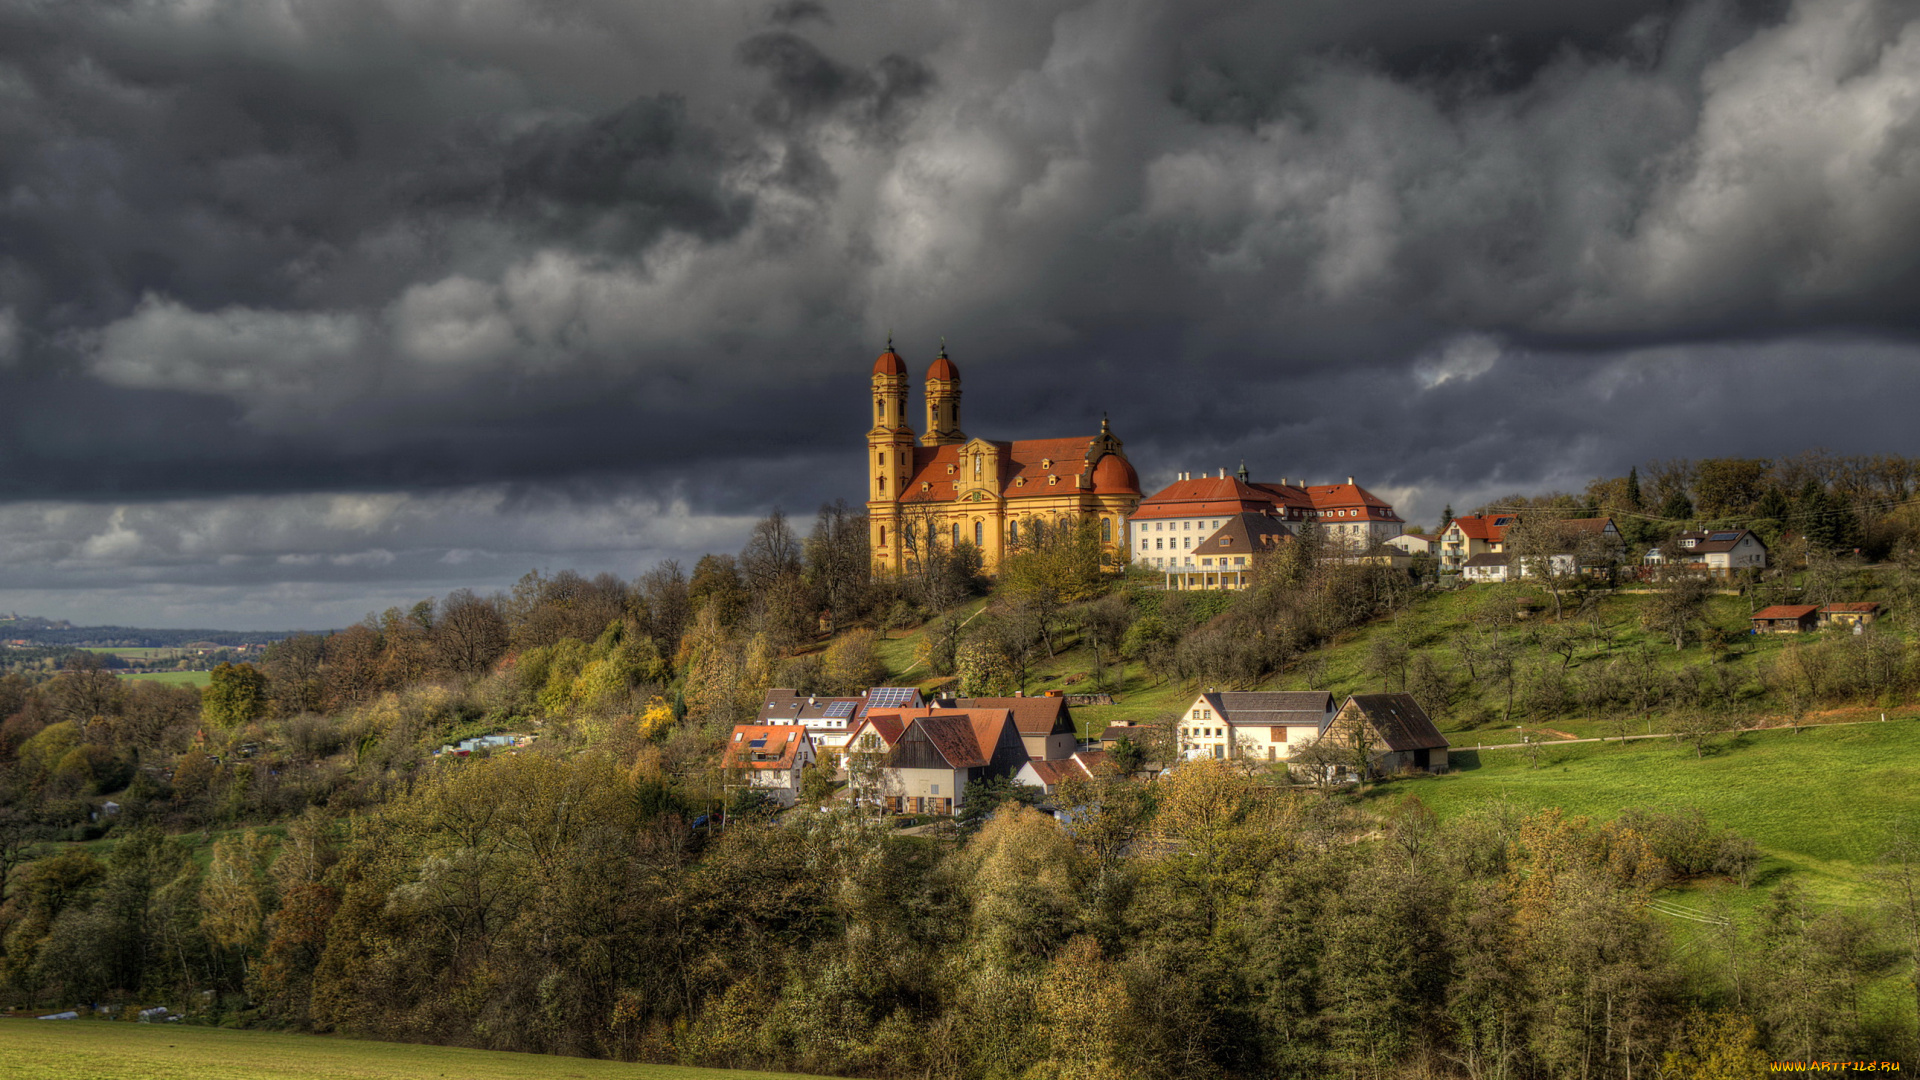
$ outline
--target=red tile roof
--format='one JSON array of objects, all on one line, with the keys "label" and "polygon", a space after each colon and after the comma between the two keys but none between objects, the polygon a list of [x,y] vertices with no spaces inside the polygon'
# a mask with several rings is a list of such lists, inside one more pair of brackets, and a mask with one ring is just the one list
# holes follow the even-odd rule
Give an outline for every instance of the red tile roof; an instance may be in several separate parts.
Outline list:
[{"label": "red tile roof", "polygon": [[[1087,469],[1087,454],[1097,440],[1090,437],[988,442],[996,452],[1001,496],[1010,499],[1064,495],[1079,490],[1100,490],[1108,495],[1138,493],[1138,481],[1129,464],[1122,469],[1095,467],[1090,489],[1080,489],[1077,481]],[[966,444],[951,444],[937,447],[916,447],[913,452],[913,470],[902,497],[904,501],[953,501],[971,481],[970,467],[963,459]]]},{"label": "red tile roof", "polygon": [[1871,614],[1876,613],[1880,605],[1876,602],[1844,602],[1842,603],[1831,603],[1824,606],[1821,611],[1828,614]]},{"label": "red tile roof", "polygon": [[1449,529],[1442,529],[1442,537],[1456,524],[1468,539],[1497,543],[1503,540],[1506,527],[1516,520],[1513,514],[1501,514],[1497,515],[1473,515],[1456,517],[1449,524]]},{"label": "red tile roof", "polygon": [[991,709],[1008,711],[1018,731],[1024,736],[1045,736],[1060,730],[1072,730],[1069,710],[1064,696],[1054,697],[1042,696],[1038,697],[988,697],[956,699],[953,704],[960,709]]},{"label": "red tile roof", "polygon": [[1759,610],[1753,614],[1752,620],[1801,620],[1818,612],[1818,605],[1774,605]]},{"label": "red tile roof", "polygon": [[1174,482],[1144,500],[1132,518],[1151,520],[1160,518],[1223,515],[1245,512],[1267,512],[1286,517],[1288,511],[1312,511],[1324,517],[1340,510],[1358,511],[1354,516],[1371,520],[1400,521],[1390,505],[1356,484],[1302,486],[1243,482],[1236,477],[1206,476]]},{"label": "red tile roof", "polygon": [[[723,762],[724,768],[761,769],[784,769],[793,767],[799,749],[808,738],[806,728],[795,725],[743,725],[734,726],[732,739],[728,742]],[[760,746],[751,745],[756,741],[761,742]]]}]

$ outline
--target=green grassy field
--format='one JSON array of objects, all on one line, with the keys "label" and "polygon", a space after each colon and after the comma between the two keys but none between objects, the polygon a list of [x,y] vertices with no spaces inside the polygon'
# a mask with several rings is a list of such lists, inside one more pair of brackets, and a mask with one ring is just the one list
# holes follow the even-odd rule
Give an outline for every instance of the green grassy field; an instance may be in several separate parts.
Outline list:
[{"label": "green grassy field", "polygon": [[203,687],[209,685],[211,678],[211,671],[171,671],[167,672],[132,673],[119,673],[119,677],[130,680],[152,681],[175,685],[184,685]]},{"label": "green grassy field", "polygon": [[1701,808],[1711,822],[1753,838],[1766,856],[1758,874],[1763,886],[1791,876],[1817,898],[1848,904],[1865,899],[1864,877],[1879,857],[1897,817],[1920,820],[1920,721],[1910,720],[1748,733],[1729,739],[1703,759],[1664,740],[1546,746],[1534,767],[1523,751],[1464,751],[1449,759],[1458,771],[1446,776],[1390,782],[1367,793],[1374,801],[1414,794],[1444,818],[1500,798],[1525,812],[1560,806],[1566,813],[1608,820],[1630,807]]},{"label": "green grassy field", "polygon": [[355,1040],[331,1037],[97,1021],[0,1020],[0,1074],[15,1080],[407,1080],[444,1077],[468,1080],[558,1080],[562,1078],[648,1080],[806,1080],[797,1075],[631,1064],[573,1058]]},{"label": "green grassy field", "polygon": [[113,655],[128,659],[140,659],[144,660],[177,658],[183,654],[183,650],[171,647],[87,647],[86,651],[96,653]]}]

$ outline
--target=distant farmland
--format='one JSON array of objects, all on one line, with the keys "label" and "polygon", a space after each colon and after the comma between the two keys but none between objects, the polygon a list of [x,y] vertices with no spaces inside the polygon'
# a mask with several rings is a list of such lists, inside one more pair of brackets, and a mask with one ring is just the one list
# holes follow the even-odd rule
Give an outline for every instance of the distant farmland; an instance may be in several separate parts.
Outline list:
[{"label": "distant farmland", "polygon": [[116,672],[121,678],[133,681],[150,681],[199,687],[203,687],[209,684],[211,677],[211,671],[173,671],[151,672]]}]

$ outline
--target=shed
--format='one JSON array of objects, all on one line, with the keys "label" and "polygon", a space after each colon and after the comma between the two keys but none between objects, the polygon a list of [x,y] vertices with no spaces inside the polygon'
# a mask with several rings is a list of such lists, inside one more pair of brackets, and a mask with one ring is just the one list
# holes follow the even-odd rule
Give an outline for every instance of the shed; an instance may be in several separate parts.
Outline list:
[{"label": "shed", "polygon": [[1818,620],[1820,609],[1818,605],[1772,605],[1756,612],[1751,616],[1752,633],[1801,633],[1814,629]]}]

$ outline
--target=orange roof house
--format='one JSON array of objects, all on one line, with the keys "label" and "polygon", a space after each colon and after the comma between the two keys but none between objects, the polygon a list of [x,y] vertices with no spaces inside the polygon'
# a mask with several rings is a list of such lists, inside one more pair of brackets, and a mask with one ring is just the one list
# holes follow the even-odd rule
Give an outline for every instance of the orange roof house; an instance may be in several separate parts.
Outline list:
[{"label": "orange roof house", "polygon": [[1820,609],[1818,605],[1773,605],[1757,611],[1750,617],[1753,633],[1798,633],[1812,630],[1817,624]]},{"label": "orange roof house", "polygon": [[729,788],[743,787],[762,792],[784,806],[792,806],[797,801],[803,769],[814,763],[815,751],[809,731],[801,725],[774,725],[744,724],[735,726],[724,751],[722,765]]}]

